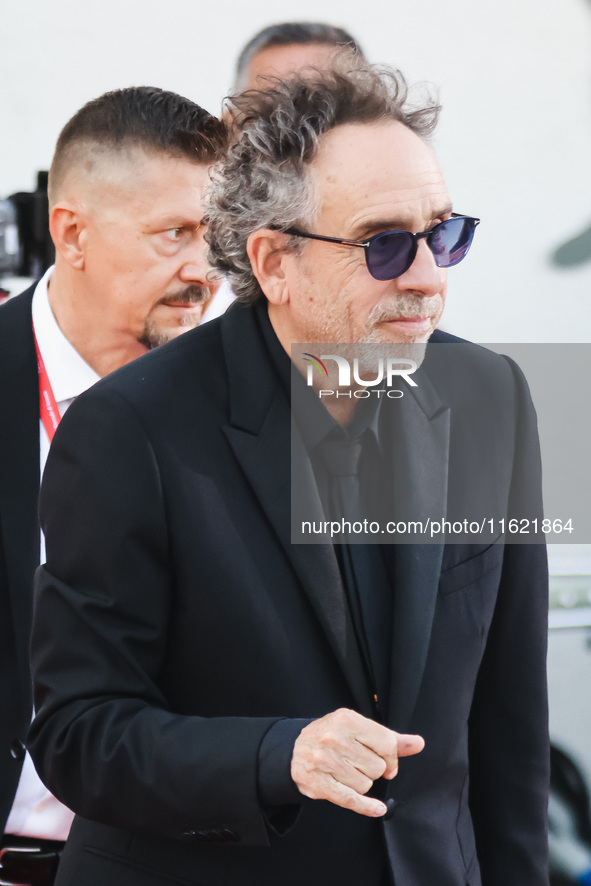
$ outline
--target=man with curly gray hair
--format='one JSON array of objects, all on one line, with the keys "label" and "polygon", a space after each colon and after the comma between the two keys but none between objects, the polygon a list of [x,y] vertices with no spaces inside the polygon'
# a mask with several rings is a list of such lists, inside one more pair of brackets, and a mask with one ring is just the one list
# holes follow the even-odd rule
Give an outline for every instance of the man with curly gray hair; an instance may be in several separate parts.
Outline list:
[{"label": "man with curly gray hair", "polygon": [[[211,258],[230,279],[239,300],[223,317],[148,355],[78,399],[59,428],[46,471],[40,511],[50,554],[40,577],[32,649],[37,715],[30,736],[31,753],[52,790],[78,813],[62,865],[59,886],[110,882],[114,886],[153,886],[157,882],[238,886],[482,886],[542,886],[546,883],[545,836],[547,764],[545,684],[545,552],[541,544],[503,545],[503,539],[438,537],[427,544],[375,544],[376,536],[333,540],[326,517],[339,499],[344,511],[362,503],[362,483],[373,463],[379,484],[432,515],[492,500],[514,510],[517,494],[538,507],[539,471],[535,417],[524,378],[512,362],[472,345],[442,368],[442,346],[429,349],[420,369],[405,349],[402,400],[372,397],[375,383],[353,359],[353,375],[338,349],[454,343],[436,329],[445,301],[448,269],[467,254],[478,219],[454,213],[441,172],[427,141],[438,111],[433,101],[411,109],[401,75],[373,68],[348,54],[333,70],[234,99],[238,138],[216,175],[208,217]],[[294,544],[291,509],[303,490],[313,522],[324,517],[324,534]]]},{"label": "man with curly gray hair", "polygon": [[[434,101],[414,109],[407,107],[408,87],[398,72],[376,69],[344,52],[340,57],[334,56],[332,74],[309,84],[303,79],[297,85],[271,80],[264,91],[244,93],[229,100],[229,107],[240,135],[216,181],[209,216],[210,256],[222,272],[228,275],[237,296],[252,301],[263,294],[247,253],[247,240],[252,232],[265,228],[283,231],[295,226],[311,226],[321,197],[314,188],[313,164],[328,133],[338,127],[371,124],[401,123],[414,144],[427,141],[435,128],[440,108]],[[296,250],[302,239],[293,237],[286,247]],[[278,238],[285,248],[287,238]],[[428,150],[423,146],[423,155],[427,157]],[[375,130],[368,130],[369,138]]]}]

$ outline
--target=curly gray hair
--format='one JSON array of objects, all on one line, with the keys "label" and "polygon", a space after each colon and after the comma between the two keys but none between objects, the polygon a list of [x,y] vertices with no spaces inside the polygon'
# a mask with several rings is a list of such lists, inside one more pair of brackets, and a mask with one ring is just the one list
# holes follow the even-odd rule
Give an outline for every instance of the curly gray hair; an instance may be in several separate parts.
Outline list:
[{"label": "curly gray hair", "polygon": [[[266,227],[283,231],[291,227],[312,224],[315,212],[315,203],[309,168],[315,157],[323,135],[339,125],[351,123],[374,123],[386,120],[398,121],[426,140],[434,131],[440,108],[432,96],[420,106],[408,106],[409,89],[401,73],[393,69],[371,65],[347,51],[335,53],[330,68],[284,82],[277,80],[265,91],[250,90],[227,100],[238,138],[214,173],[207,214],[209,226],[207,237],[210,246],[209,258],[214,268],[227,277],[235,294],[240,300],[252,302],[262,297],[263,293],[253,273],[247,253],[247,240],[252,232]],[[296,237],[288,239],[284,248],[294,250],[304,248]]]}]

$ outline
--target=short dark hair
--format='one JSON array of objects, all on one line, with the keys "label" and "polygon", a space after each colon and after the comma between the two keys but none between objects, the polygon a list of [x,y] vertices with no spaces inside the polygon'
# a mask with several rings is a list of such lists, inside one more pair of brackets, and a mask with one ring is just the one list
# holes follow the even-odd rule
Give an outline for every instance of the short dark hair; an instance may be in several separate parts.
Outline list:
[{"label": "short dark hair", "polygon": [[[264,295],[252,271],[246,249],[248,237],[256,230],[271,228],[285,231],[291,227],[311,225],[317,209],[309,169],[318,152],[323,136],[337,126],[348,124],[371,124],[392,121],[399,122],[426,141],[435,127],[440,108],[434,96],[428,95],[409,105],[409,89],[402,74],[393,69],[370,64],[345,49],[335,55],[328,69],[284,82],[277,80],[266,90],[249,90],[227,100],[235,121],[237,139],[214,174],[207,213],[209,225],[206,237],[210,245],[209,257],[212,265],[229,279],[233,292],[243,301],[254,301]],[[287,242],[286,249],[300,249],[301,241],[294,236]]]},{"label": "short dark hair", "polygon": [[57,189],[72,165],[90,158],[91,153],[124,150],[128,148],[140,148],[151,153],[163,153],[195,162],[209,164],[220,158],[227,148],[227,130],[224,123],[190,100],[174,93],[157,88],[143,86],[126,88],[109,92],[87,103],[71,118],[59,135],[49,175],[49,195],[50,205],[54,202]]},{"label": "short dark hair", "polygon": [[256,54],[265,49],[276,46],[317,44],[335,46],[345,46],[364,59],[361,47],[354,37],[344,29],[340,27],[318,22],[288,22],[268,26],[256,34],[243,48],[238,58],[236,65],[235,83],[237,88],[243,88],[241,82],[252,59]]}]

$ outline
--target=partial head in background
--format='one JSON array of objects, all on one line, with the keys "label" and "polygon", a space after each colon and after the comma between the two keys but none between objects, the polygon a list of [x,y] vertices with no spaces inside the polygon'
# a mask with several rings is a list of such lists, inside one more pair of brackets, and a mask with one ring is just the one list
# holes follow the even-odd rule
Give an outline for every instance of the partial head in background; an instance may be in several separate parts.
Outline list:
[{"label": "partial head in background", "polygon": [[236,65],[235,87],[237,91],[253,88],[264,88],[264,80],[259,78],[277,77],[284,79],[308,67],[325,68],[331,56],[338,47],[347,47],[363,59],[363,52],[354,37],[343,28],[319,22],[290,22],[268,26],[256,34],[246,45],[241,52]]},{"label": "partial head in background", "polygon": [[438,164],[428,143],[440,108],[430,95],[410,103],[408,87],[400,72],[370,65],[346,51],[326,72],[235,97],[230,102],[239,136],[216,175],[209,214],[210,257],[217,268],[228,276],[235,295],[250,302],[266,296],[274,329],[286,350],[292,342],[425,342],[437,324],[446,301],[447,267],[458,262],[468,250],[475,221],[453,220],[451,202]]},{"label": "partial head in background", "polygon": [[56,268],[50,282],[50,302],[59,324],[79,352],[93,365],[108,351],[107,366],[94,367],[102,374],[197,324],[217,284],[210,275],[204,239],[203,196],[209,181],[209,166],[223,155],[228,140],[224,124],[189,99],[153,87],[133,87],[107,93],[85,105],[66,125],[59,137],[49,176],[50,229],[56,248]]}]

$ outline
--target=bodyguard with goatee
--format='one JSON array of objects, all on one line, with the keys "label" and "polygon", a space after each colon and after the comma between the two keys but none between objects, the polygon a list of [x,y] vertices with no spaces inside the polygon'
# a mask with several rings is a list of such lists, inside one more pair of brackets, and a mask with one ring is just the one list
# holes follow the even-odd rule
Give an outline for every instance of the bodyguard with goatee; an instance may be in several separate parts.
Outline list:
[{"label": "bodyguard with goatee", "polygon": [[140,87],[108,93],[84,106],[67,124],[59,137],[49,177],[50,228],[56,251],[55,264],[36,285],[0,309],[0,581],[0,815],[4,834],[0,871],[1,882],[51,884],[60,847],[68,833],[73,814],[50,795],[39,780],[23,746],[32,713],[28,651],[35,569],[44,556],[37,515],[39,482],[55,426],[74,398],[103,376],[198,323],[216,285],[209,278],[202,199],[210,165],[225,149],[225,129],[218,120],[190,100],[159,89]]},{"label": "bodyguard with goatee", "polygon": [[[518,493],[535,507],[540,497],[535,418],[523,376],[510,361],[468,344],[451,376],[429,370],[429,353],[404,397],[398,436],[382,407],[365,417],[347,396],[326,405],[305,388],[306,362],[298,361],[294,381],[316,407],[303,418],[294,399],[295,434],[291,439],[291,344],[309,342],[308,355],[335,354],[333,342],[425,343],[446,352],[451,338],[435,330],[444,308],[448,269],[467,255],[478,219],[454,214],[447,188],[427,140],[437,112],[433,106],[407,108],[405,83],[397,74],[376,70],[347,53],[332,71],[236,98],[238,138],[217,174],[208,234],[216,266],[227,273],[240,301],[227,314],[103,381],[74,405],[59,430],[45,476],[41,509],[50,553],[40,573],[32,644],[38,714],[31,731],[32,756],[48,785],[77,812],[59,878],[59,886],[155,886],[160,883],[238,886],[481,886],[542,886],[546,881],[545,837],[547,766],[545,679],[545,553],[542,546],[436,539],[433,544],[292,544],[291,531],[291,458],[315,497],[326,476],[317,457],[325,444],[370,451],[383,467],[383,484],[409,489],[416,506],[429,503],[445,514],[448,480],[459,508],[464,490],[481,490],[511,511]],[[345,485],[356,493],[356,468]]]}]

